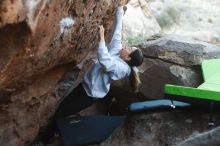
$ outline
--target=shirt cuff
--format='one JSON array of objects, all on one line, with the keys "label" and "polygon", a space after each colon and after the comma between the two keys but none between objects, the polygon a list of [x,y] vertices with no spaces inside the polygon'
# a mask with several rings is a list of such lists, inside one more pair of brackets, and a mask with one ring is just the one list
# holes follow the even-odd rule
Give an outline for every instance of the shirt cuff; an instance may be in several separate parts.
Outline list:
[{"label": "shirt cuff", "polygon": [[99,48],[104,48],[105,46],[105,42],[104,41],[100,41],[99,44]]},{"label": "shirt cuff", "polygon": [[124,6],[119,6],[118,8],[117,6],[117,11],[120,12],[124,13],[122,12],[124,12],[123,7]]}]

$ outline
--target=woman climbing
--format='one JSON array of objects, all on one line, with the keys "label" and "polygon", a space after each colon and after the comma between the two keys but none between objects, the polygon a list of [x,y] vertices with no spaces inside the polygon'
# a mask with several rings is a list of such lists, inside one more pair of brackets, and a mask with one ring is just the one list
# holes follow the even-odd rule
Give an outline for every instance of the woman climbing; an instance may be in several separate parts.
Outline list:
[{"label": "woman climbing", "polygon": [[126,10],[126,7],[121,5],[117,8],[116,12],[116,16],[114,24],[112,37],[111,41],[106,48],[104,33],[104,29],[102,25],[99,28],[100,42],[99,42],[97,59],[94,64],[91,65],[88,70],[85,74],[83,78],[83,82],[68,95],[65,99],[60,105],[56,112],[54,117],[51,120],[51,122],[46,129],[46,132],[42,131],[39,138],[44,143],[50,143],[49,141],[54,133],[56,128],[55,123],[55,119],[61,118],[75,114],[91,105],[96,101],[104,98],[110,89],[110,85],[113,80],[119,80],[127,76],[130,76],[131,85],[134,89],[137,88],[137,84],[139,83],[138,77],[134,68],[142,64],[143,60],[143,55],[140,49],[134,48],[122,48],[121,38],[122,34],[121,35],[122,29],[122,21],[123,15]]},{"label": "woman climbing", "polygon": [[127,9],[126,6],[119,6],[116,11],[116,16],[114,24],[113,33],[111,41],[107,48],[105,41],[104,33],[104,29],[102,25],[99,28],[100,42],[99,42],[97,59],[94,64],[91,65],[88,70],[84,75],[82,84],[81,84],[67,97],[61,105],[56,114],[56,116],[67,116],[71,114],[74,114],[87,107],[91,105],[95,101],[104,98],[109,91],[111,82],[114,80],[119,80],[127,76],[130,76],[131,85],[135,90],[139,81],[136,73],[134,67],[141,65],[143,61],[143,55],[140,49],[134,48],[135,47],[129,48],[122,48],[121,38],[122,34],[121,35],[122,29],[122,20],[124,12]]}]

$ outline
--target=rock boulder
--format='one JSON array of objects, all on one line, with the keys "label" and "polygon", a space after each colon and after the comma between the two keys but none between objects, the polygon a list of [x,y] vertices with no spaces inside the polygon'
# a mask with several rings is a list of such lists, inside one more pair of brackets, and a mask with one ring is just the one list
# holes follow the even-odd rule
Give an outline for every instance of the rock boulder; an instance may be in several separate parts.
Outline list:
[{"label": "rock boulder", "polygon": [[167,35],[161,37],[155,38],[137,46],[143,50],[144,57],[145,57],[143,65],[139,68],[141,73],[140,75],[142,83],[140,87],[140,92],[147,97],[152,98],[163,98],[163,90],[164,84],[168,83],[172,84],[190,86],[195,87],[199,85],[202,81],[201,62],[206,59],[215,58],[220,58],[220,46],[213,45],[199,41],[191,40],[193,39],[177,36],[165,36]]},{"label": "rock boulder", "polygon": [[[70,90],[74,88],[80,80],[83,73],[89,63],[90,58],[96,54],[96,49],[98,41],[98,25],[103,24],[106,30],[106,36],[110,36],[111,32],[111,25],[113,21],[115,10],[118,0],[114,0],[110,1],[106,0],[98,1],[93,0],[85,1],[63,0],[8,0],[2,0],[0,3],[0,124],[0,145],[15,146],[20,146],[29,145],[37,134],[40,127],[46,124],[49,117],[53,112],[63,96],[67,94]],[[65,75],[69,70],[73,72],[73,76]],[[73,67],[80,63],[84,63],[78,69]]]}]

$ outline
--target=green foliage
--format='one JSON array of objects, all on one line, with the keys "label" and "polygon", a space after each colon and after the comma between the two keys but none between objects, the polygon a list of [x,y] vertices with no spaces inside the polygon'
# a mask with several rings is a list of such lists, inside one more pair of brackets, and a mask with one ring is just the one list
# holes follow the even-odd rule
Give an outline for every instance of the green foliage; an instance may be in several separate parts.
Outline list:
[{"label": "green foliage", "polygon": [[139,35],[130,37],[127,38],[127,42],[129,46],[134,46],[139,44],[145,41],[146,39],[146,37],[140,34]]},{"label": "green foliage", "polygon": [[178,25],[180,14],[180,13],[177,9],[172,7],[169,7],[164,11],[165,12],[156,18],[161,28],[167,28],[171,27],[174,23],[177,23]]},{"label": "green foliage", "polygon": [[198,21],[202,21],[202,18],[199,18]]},{"label": "green foliage", "polygon": [[208,21],[210,23],[212,23],[213,22],[211,18],[209,18]]},{"label": "green foliage", "polygon": [[170,7],[168,9],[167,7],[167,12],[168,14],[172,19],[175,23],[178,23],[180,15],[180,13],[176,8]]}]

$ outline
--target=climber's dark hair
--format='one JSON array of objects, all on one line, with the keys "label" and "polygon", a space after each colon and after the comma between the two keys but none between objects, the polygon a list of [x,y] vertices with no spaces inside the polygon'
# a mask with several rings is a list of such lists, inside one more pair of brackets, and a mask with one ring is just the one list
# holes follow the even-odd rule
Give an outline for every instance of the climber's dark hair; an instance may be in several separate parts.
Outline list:
[{"label": "climber's dark hair", "polygon": [[136,67],[141,65],[143,61],[143,57],[144,59],[143,54],[141,50],[142,49],[136,48],[135,49],[130,55],[131,59],[129,62],[128,60],[128,64],[131,66],[136,66]]}]

